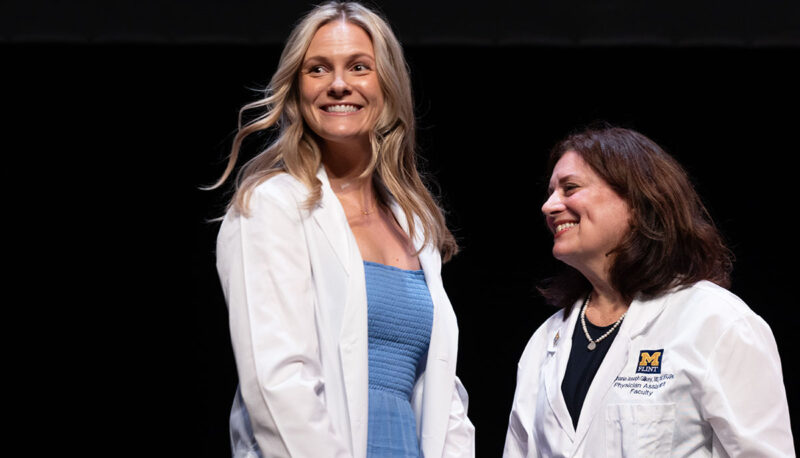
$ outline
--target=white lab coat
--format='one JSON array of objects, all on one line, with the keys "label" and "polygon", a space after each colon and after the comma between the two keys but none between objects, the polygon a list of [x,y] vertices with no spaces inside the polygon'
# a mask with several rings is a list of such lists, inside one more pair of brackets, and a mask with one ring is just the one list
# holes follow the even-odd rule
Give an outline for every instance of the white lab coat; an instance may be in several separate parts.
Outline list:
[{"label": "white lab coat", "polygon": [[509,421],[504,457],[616,457],[753,456],[774,457],[795,456],[781,366],[775,340],[768,325],[732,293],[706,280],[647,301],[634,300],[587,394],[575,429],[561,391],[580,304],[576,305],[565,321],[561,310],[547,320],[531,338],[519,362],[516,392]]},{"label": "white lab coat", "polygon": [[[311,211],[303,208],[308,192],[304,185],[288,174],[277,175],[253,189],[249,218],[230,210],[220,228],[217,244],[217,268],[229,310],[230,330],[245,411],[235,405],[232,414],[233,439],[245,439],[233,447],[236,455],[246,443],[245,432],[235,430],[248,422],[241,415],[249,412],[250,426],[264,457],[365,457],[368,419],[368,360],[367,303],[363,261],[341,205],[331,189],[323,167],[317,175],[322,182],[322,200]],[[467,416],[467,394],[455,374],[458,332],[456,318],[442,284],[440,254],[428,245],[419,256],[434,306],[434,319],[425,369],[414,388],[411,405],[416,415],[421,448],[426,457],[474,456],[474,428]],[[404,214],[396,204],[391,207],[400,226],[407,230]]]}]

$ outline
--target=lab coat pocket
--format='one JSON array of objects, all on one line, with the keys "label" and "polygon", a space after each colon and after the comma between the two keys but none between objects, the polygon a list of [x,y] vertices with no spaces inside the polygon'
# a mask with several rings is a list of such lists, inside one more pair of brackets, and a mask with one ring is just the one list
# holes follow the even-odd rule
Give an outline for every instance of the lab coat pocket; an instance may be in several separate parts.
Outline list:
[{"label": "lab coat pocket", "polygon": [[632,457],[670,457],[675,419],[675,403],[664,404],[614,404],[606,406],[606,442],[607,456]]}]

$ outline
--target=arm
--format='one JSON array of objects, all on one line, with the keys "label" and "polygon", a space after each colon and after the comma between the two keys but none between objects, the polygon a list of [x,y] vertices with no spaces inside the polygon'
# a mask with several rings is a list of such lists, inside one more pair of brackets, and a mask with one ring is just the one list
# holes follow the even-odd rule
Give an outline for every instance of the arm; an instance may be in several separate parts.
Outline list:
[{"label": "arm", "polygon": [[475,457],[475,428],[467,416],[468,402],[468,396],[466,390],[458,377],[456,377],[451,404],[447,433],[445,441],[443,457]]},{"label": "arm", "polygon": [[253,432],[264,456],[299,457],[343,457],[351,455],[346,441],[331,423],[324,400],[324,383],[321,372],[314,308],[315,299],[307,246],[305,241],[300,212],[291,199],[280,201],[256,190],[251,198],[251,217],[233,216],[223,224],[218,241],[218,269],[228,305],[232,343],[243,397],[250,416]]},{"label": "arm", "polygon": [[708,363],[708,371],[704,381],[701,401],[704,418],[710,423],[719,442],[730,456],[794,456],[794,448],[789,419],[789,414],[778,351],[773,335],[767,324],[757,315],[740,318],[727,328],[716,344]]}]

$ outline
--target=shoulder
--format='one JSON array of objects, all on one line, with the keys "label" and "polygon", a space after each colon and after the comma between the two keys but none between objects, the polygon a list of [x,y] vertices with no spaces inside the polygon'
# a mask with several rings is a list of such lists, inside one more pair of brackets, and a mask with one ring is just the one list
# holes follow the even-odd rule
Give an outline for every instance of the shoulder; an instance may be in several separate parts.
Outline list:
[{"label": "shoulder", "polygon": [[287,173],[280,173],[267,179],[253,188],[245,202],[246,211],[242,212],[233,205],[229,208],[222,222],[218,236],[218,241],[227,234],[236,234],[246,227],[251,227],[261,232],[269,232],[273,230],[284,230],[295,231],[307,218],[308,212],[304,210],[304,204],[310,192],[299,180]]},{"label": "shoulder", "polygon": [[245,202],[246,212],[242,213],[235,206],[231,206],[226,215],[225,220],[233,220],[241,218],[257,218],[263,214],[284,213],[291,215],[298,213],[309,196],[309,192],[303,183],[293,176],[285,172],[281,172],[269,178],[252,188]]},{"label": "shoulder", "polygon": [[544,354],[549,342],[551,338],[555,338],[556,333],[560,330],[564,328],[565,320],[564,309],[561,309],[549,317],[545,322],[540,325],[530,338],[520,359],[520,366],[527,365],[533,362],[534,355],[540,355]]},{"label": "shoulder", "polygon": [[752,318],[757,316],[744,301],[730,291],[709,281],[701,281],[689,286],[678,289],[668,294],[667,301],[667,307],[675,312],[698,319],[716,319],[727,323],[737,321],[743,318]]},{"label": "shoulder", "polygon": [[254,187],[250,197],[251,199],[251,206],[259,203],[264,200],[272,201],[281,204],[291,205],[294,208],[298,203],[302,203],[309,197],[309,192],[305,185],[296,178],[288,173],[282,172],[271,177]]},{"label": "shoulder", "polygon": [[531,338],[532,341],[541,339],[561,328],[566,318],[564,314],[565,310],[564,309],[560,309],[552,315],[543,323],[536,330]]},{"label": "shoulder", "polygon": [[694,335],[701,341],[712,344],[725,336],[737,335],[748,340],[753,336],[772,336],[771,330],[768,324],[758,315],[740,298],[730,291],[713,283],[706,281],[701,281],[690,286],[668,293],[663,318],[660,322],[668,321],[680,326],[681,330]]},{"label": "shoulder", "polygon": [[549,334],[550,332],[554,332],[558,329],[562,328],[564,324],[568,318],[568,316],[565,316],[565,309],[561,308],[552,315],[538,328],[536,333]]}]

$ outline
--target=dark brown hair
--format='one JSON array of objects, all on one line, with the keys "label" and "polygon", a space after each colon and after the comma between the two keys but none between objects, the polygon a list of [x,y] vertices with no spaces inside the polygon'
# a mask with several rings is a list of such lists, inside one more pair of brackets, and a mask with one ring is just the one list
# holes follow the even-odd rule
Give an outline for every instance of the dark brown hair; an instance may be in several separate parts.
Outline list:
[{"label": "dark brown hair", "polygon": [[[630,303],[638,293],[648,297],[654,297],[676,286],[689,285],[701,280],[708,280],[729,288],[733,257],[681,165],[654,142],[640,133],[619,127],[604,126],[599,128],[593,127],[571,135],[557,144],[550,153],[548,172],[549,177],[558,161],[567,151],[574,151],[620,196],[627,202],[631,210],[631,230],[611,253],[614,257],[610,271],[611,285]],[[565,265],[565,270],[544,282],[538,289],[550,305],[568,308],[565,317],[577,299],[588,294],[592,285],[575,269]]]}]

